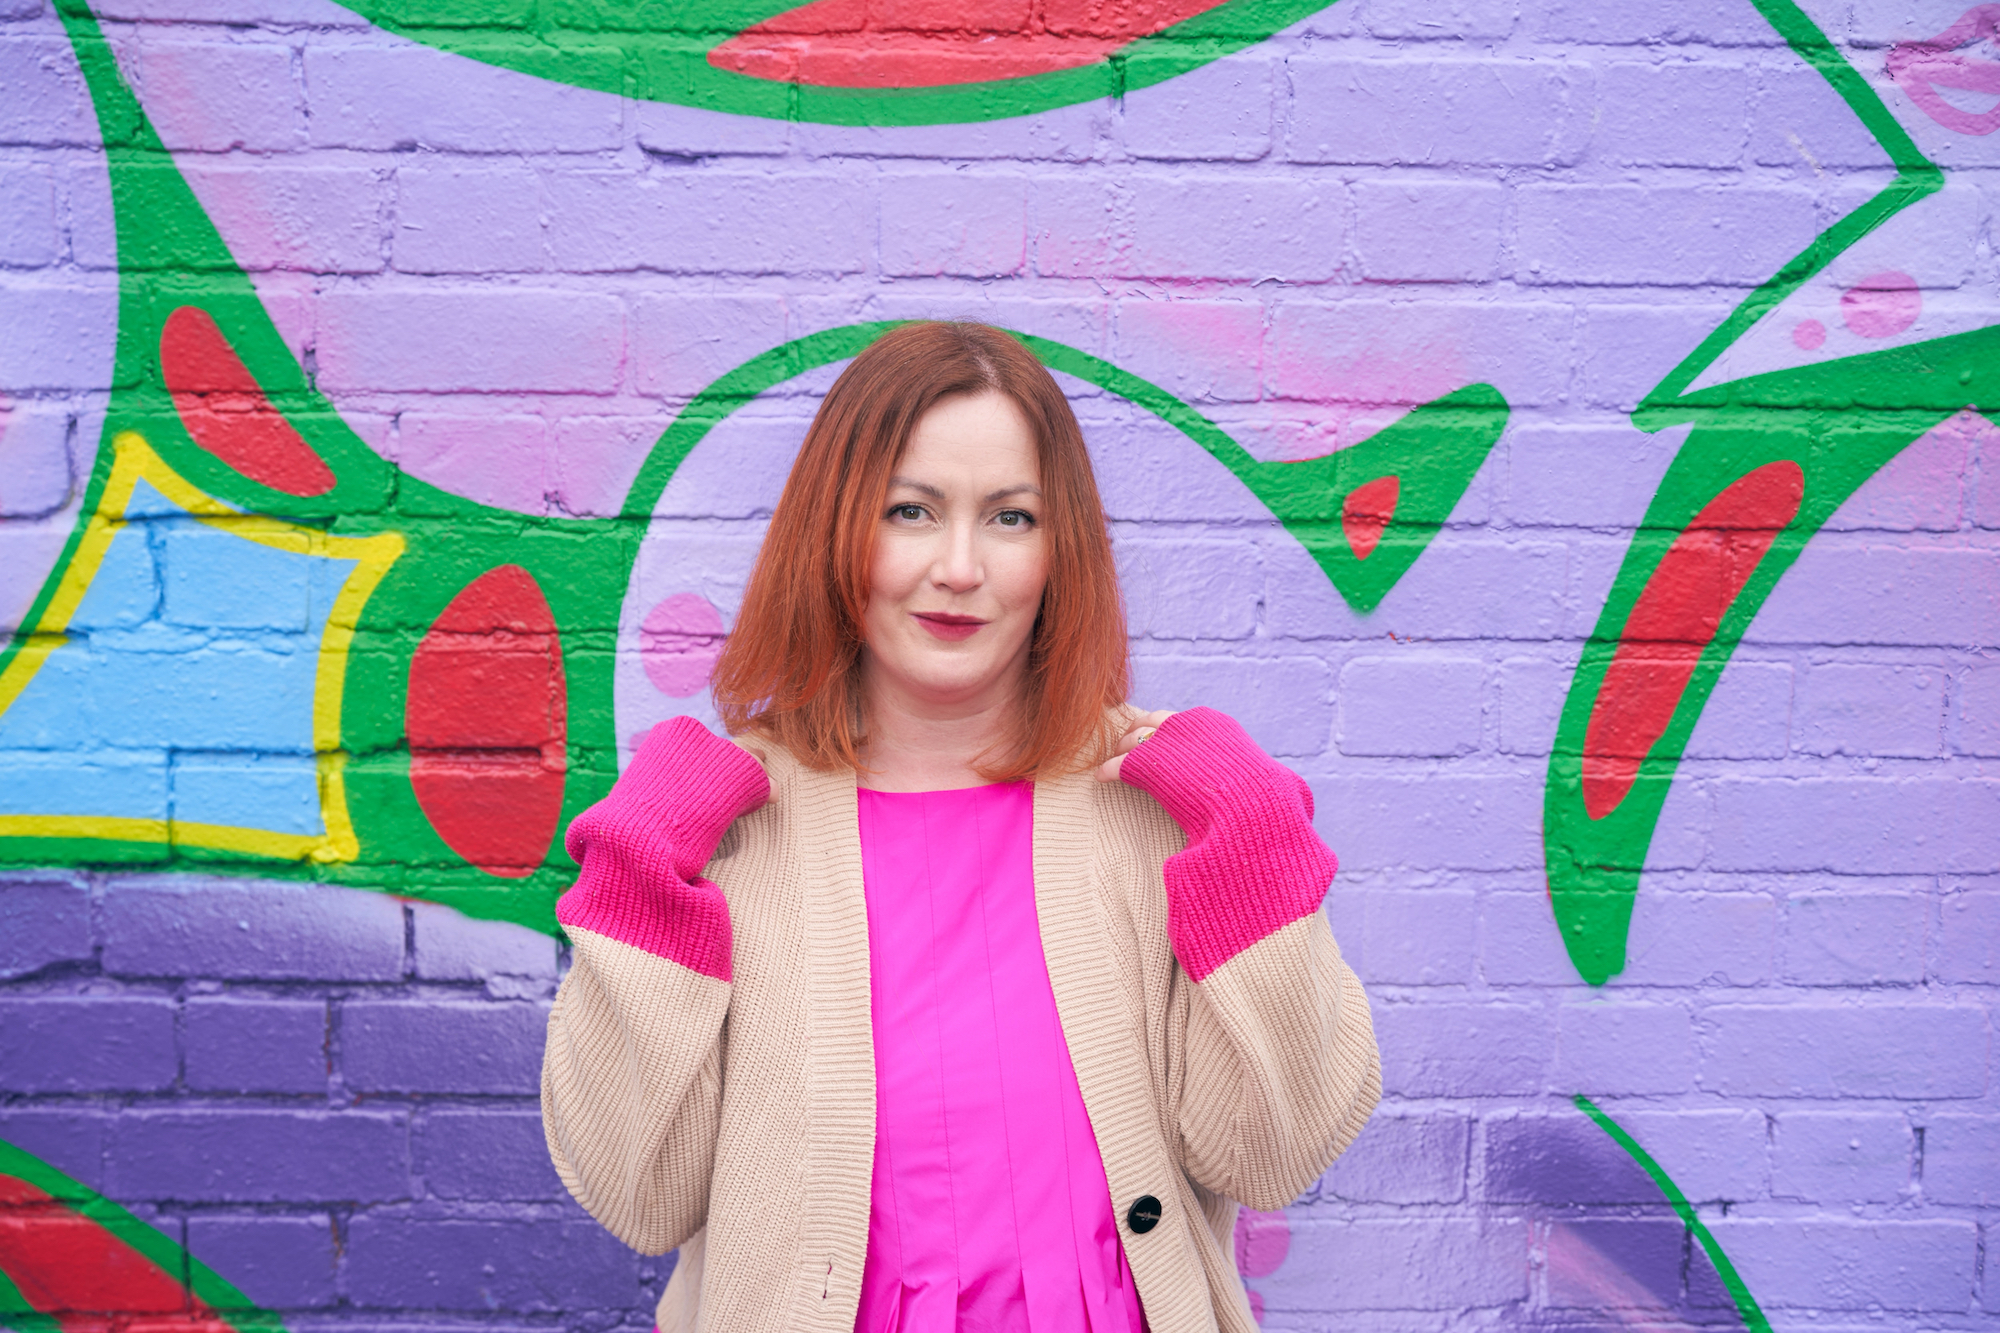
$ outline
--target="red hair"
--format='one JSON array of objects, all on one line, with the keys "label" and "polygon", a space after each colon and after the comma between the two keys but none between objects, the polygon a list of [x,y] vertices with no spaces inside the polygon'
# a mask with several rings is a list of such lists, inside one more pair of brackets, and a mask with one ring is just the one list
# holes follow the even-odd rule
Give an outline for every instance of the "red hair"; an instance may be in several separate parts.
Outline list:
[{"label": "red hair", "polygon": [[1042,364],[1015,337],[983,324],[923,321],[897,326],[860,353],[833,385],[807,432],[754,566],[739,615],[712,674],[713,695],[727,730],[765,735],[814,769],[861,768],[862,695],[859,669],[873,545],[890,478],[917,421],[936,403],[951,396],[998,392],[1017,404],[1035,437],[1049,558],[1046,587],[1030,643],[1026,688],[1007,747],[978,770],[993,781],[1082,769],[1104,757],[1113,739],[1109,710],[1124,703],[1130,685],[1126,626],[1106,520],[1080,427],[1065,396]]}]

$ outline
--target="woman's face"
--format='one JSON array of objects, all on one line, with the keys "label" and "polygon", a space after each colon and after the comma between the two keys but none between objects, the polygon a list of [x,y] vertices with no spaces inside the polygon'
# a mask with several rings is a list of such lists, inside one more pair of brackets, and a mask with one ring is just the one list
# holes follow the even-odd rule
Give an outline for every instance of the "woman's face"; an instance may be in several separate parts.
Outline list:
[{"label": "woman's face", "polygon": [[885,692],[903,707],[924,710],[990,706],[1016,689],[1023,671],[1047,576],[1047,539],[1041,523],[1045,512],[1033,434],[1012,398],[990,392],[942,399],[920,418],[894,471],[876,529],[864,626],[870,693],[883,702]]}]

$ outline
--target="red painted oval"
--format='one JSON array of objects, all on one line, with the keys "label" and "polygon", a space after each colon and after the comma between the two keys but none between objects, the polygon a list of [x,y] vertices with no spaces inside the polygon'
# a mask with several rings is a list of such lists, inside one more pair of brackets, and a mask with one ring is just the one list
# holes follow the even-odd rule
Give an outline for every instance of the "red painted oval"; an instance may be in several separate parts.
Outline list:
[{"label": "red painted oval", "polygon": [[335,473],[271,403],[211,316],[199,307],[181,306],[169,315],[161,335],[160,351],[163,379],[184,425],[197,444],[252,481],[291,495],[307,498],[324,494],[335,486]]},{"label": "red painted oval", "polygon": [[1666,729],[1703,651],[1714,637],[1729,608],[1780,531],[1798,514],[1805,482],[1799,464],[1786,460],[1764,465],[1738,479],[1714,498],[1673,542],[1636,601],[1595,703],[1586,731],[1581,786],[1587,815],[1595,821],[1614,811],[1634,784],[1642,761]]},{"label": "red painted oval", "polygon": [[1135,41],[1219,6],[1224,0],[1044,0],[1037,24],[1026,25],[1014,0],[904,0],[888,6],[866,0],[813,0],[741,31],[709,52],[709,64],[729,72],[776,81],[849,88],[936,87],[1024,77],[1094,64]]},{"label": "red painted oval", "polygon": [[496,876],[523,877],[541,864],[560,820],[565,771],[566,689],[560,642],[549,605],[531,573],[516,564],[488,570],[458,593],[425,634],[411,661],[406,716],[412,788],[428,821],[450,848],[476,867]]},{"label": "red painted oval", "polygon": [[1400,481],[1397,475],[1391,474],[1357,486],[1343,502],[1341,519],[1344,534],[1357,559],[1364,561],[1373,553],[1392,518],[1400,495]]}]

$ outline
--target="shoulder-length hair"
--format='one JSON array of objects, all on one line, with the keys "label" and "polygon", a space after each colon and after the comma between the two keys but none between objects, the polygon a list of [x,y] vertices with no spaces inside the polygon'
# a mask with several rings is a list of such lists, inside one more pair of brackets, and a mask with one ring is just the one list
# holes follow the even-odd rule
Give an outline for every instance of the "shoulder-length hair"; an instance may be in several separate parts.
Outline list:
[{"label": "shoulder-length hair", "polygon": [[1046,585],[1030,644],[1026,688],[1009,743],[984,758],[979,771],[994,782],[1075,770],[1101,760],[1113,739],[1109,711],[1124,703],[1130,682],[1125,617],[1099,492],[1075,414],[1052,376],[1019,340],[981,324],[925,321],[899,325],[861,352],[833,385],[807,431],[753,569],[739,615],[712,673],[713,696],[728,731],[762,734],[814,769],[863,768],[861,660],[872,551],[890,479],[917,421],[938,401],[958,395],[1000,392],[1017,404],[1035,437],[1049,561]]}]

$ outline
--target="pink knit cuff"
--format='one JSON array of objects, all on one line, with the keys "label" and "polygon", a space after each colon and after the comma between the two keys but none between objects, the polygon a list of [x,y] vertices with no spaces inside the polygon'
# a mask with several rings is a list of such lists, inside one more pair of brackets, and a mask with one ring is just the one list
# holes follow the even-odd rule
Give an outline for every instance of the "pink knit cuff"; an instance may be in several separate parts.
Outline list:
[{"label": "pink knit cuff", "polygon": [[582,869],[576,884],[559,899],[556,911],[560,923],[602,934],[724,982],[731,980],[731,929],[727,903],[718,887],[699,876],[731,823],[769,798],[769,779],[756,759],[738,746],[717,737],[692,718],[677,717],[655,727],[610,793],[572,822],[564,845]]},{"label": "pink knit cuff", "polygon": [[1306,782],[1265,754],[1232,718],[1205,707],[1172,714],[1152,736],[1126,755],[1121,770],[1124,780],[1153,796],[1189,837],[1188,846],[1165,861],[1169,938],[1177,958],[1197,983],[1249,946],[1319,909],[1337,868],[1337,860],[1312,828],[1313,800]]}]

